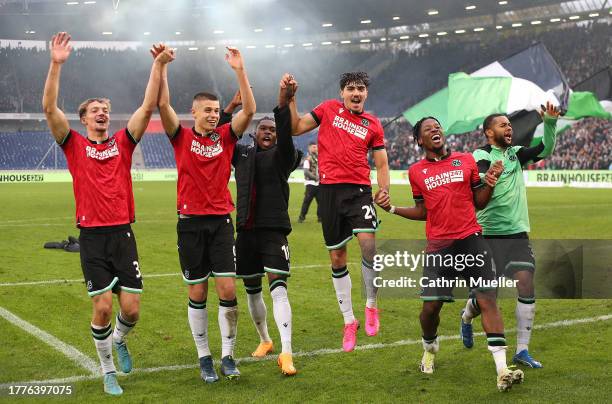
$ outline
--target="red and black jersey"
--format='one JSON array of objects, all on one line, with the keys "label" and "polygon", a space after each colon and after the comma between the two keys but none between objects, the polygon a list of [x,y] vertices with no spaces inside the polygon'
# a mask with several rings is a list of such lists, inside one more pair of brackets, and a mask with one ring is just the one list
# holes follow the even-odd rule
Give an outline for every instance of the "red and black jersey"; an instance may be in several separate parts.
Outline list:
[{"label": "red and black jersey", "polygon": [[480,231],[481,228],[476,219],[473,190],[482,185],[475,160],[471,154],[465,153],[451,152],[441,159],[436,161],[424,159],[411,166],[408,172],[413,195],[415,201],[424,201],[427,212],[426,227],[426,236],[428,240],[458,240]]},{"label": "red and black jersey", "polygon": [[384,148],[384,133],[379,120],[374,116],[365,112],[358,114],[351,112],[340,100],[327,100],[317,106],[311,114],[319,126],[318,138],[319,158],[319,175],[321,184],[330,184],[347,183],[371,186],[370,169],[368,162],[368,153],[369,149],[379,150]]},{"label": "red and black jersey", "polygon": [[176,134],[170,138],[174,150],[178,173],[177,192],[177,210],[179,214],[194,215],[224,215],[234,211],[234,206],[228,186],[230,177],[232,156],[238,139],[231,129],[231,122],[218,127],[208,135],[203,135],[196,132],[194,128],[188,129],[180,126]]},{"label": "red and black jersey", "polygon": [[76,218],[77,226],[82,228],[120,225],[134,222],[135,214],[131,172],[132,156],[137,143],[126,129],[120,130],[103,142],[94,142],[71,129],[61,146],[67,160],[69,170],[73,178],[73,187],[76,204]]}]

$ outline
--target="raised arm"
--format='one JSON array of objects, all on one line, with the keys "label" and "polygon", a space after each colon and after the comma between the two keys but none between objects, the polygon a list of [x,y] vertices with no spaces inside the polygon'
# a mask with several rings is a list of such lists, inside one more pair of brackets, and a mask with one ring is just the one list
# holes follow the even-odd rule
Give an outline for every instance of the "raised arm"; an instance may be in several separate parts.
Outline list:
[{"label": "raised arm", "polygon": [[542,110],[540,112],[544,125],[544,135],[538,144],[532,147],[521,147],[516,153],[521,165],[523,165],[530,161],[536,162],[549,156],[553,153],[556,141],[556,126],[557,120],[560,115],[560,110],[549,102],[548,101],[546,107],[542,106]]},{"label": "raised arm", "polygon": [[285,73],[281,79],[279,86],[279,96],[278,105],[274,112],[276,125],[277,141],[277,148],[280,158],[288,172],[292,171],[300,161],[296,161],[298,157],[292,138],[291,119],[290,112],[288,104],[294,97],[298,87],[297,83],[292,75]]},{"label": "raised arm", "polygon": [[[139,141],[143,135],[148,125],[154,111],[157,105],[160,89],[162,66],[166,65],[174,59],[174,51],[170,49],[165,49],[156,55],[151,70],[149,80],[146,87],[144,99],[142,104],[134,113],[128,121],[127,128],[134,140]],[[150,50],[153,54],[155,47]]]},{"label": "raised arm", "polygon": [[70,44],[70,35],[65,32],[60,32],[52,37],[51,44],[50,60],[50,65],[44,89],[42,104],[44,114],[45,114],[48,126],[56,142],[61,144],[69,132],[69,123],[62,110],[58,107],[57,103],[61,70],[63,63],[69,58],[72,48]]},{"label": "raised arm", "polygon": [[237,90],[229,104],[220,112],[220,118],[218,124],[218,126],[231,122],[233,114],[236,108],[242,105],[241,97],[239,89]]},{"label": "raised arm", "polygon": [[314,129],[319,126],[319,125],[310,112],[300,117],[298,111],[296,101],[294,96],[289,104],[289,107],[291,115],[292,136],[298,136],[308,132]]},{"label": "raised arm", "polygon": [[[168,73],[168,63],[161,65],[160,87],[157,104],[158,106],[163,128],[167,135],[171,137],[176,134],[180,124],[178,116],[170,104],[170,97],[167,71]],[[155,58],[167,48],[164,44],[160,46],[154,46],[151,52],[154,58]]]},{"label": "raised arm", "polygon": [[248,127],[256,111],[256,105],[253,93],[249,83],[242,56],[239,50],[235,48],[227,47],[228,52],[225,56],[226,60],[235,73],[239,86],[239,90],[242,103],[242,110],[237,113],[231,120],[231,127],[233,132],[236,136],[241,137]]}]

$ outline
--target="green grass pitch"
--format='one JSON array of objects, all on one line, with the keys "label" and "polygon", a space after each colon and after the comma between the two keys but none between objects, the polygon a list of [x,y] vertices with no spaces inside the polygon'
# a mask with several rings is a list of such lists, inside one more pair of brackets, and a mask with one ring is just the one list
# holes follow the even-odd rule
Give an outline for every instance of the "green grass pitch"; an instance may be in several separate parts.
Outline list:
[{"label": "green grass pitch", "polygon": [[[199,378],[196,353],[186,317],[187,297],[179,268],[176,246],[175,183],[134,183],[137,219],[134,226],[145,285],[141,307],[141,320],[128,339],[136,370],[121,380],[124,402],[354,402],[456,402],[460,401],[539,402],[601,402],[612,387],[608,366],[611,361],[612,321],[608,317],[584,323],[559,323],[563,320],[591,318],[612,314],[612,300],[538,300],[535,324],[546,327],[534,330],[530,350],[545,366],[540,370],[527,369],[525,383],[504,394],[496,392],[494,364],[483,337],[477,337],[474,349],[465,350],[458,339],[442,340],[434,376],[421,375],[417,367],[422,353],[418,317],[421,301],[411,298],[381,298],[381,331],[377,337],[366,337],[362,327],[358,335],[358,345],[370,345],[351,353],[341,353],[342,321],[334,295],[327,255],[313,205],[306,223],[296,224],[304,190],[302,184],[291,185],[290,213],[295,225],[290,238],[292,273],[289,283],[289,296],[293,312],[293,347],[298,375],[292,378],[282,377],[273,358],[240,363],[242,378],[236,382],[223,381],[207,386]],[[71,183],[0,185],[0,306],[85,354],[98,363],[89,328],[92,305],[84,287],[82,277],[78,254],[42,249],[43,242],[79,235],[74,226],[74,206]],[[533,238],[612,238],[612,190],[535,188],[528,190]],[[89,375],[85,369],[22,329],[0,317],[0,384]],[[239,321],[236,358],[247,358],[259,341],[247,310],[244,288],[238,281]],[[413,222],[378,211],[383,223],[377,237],[383,239],[424,238],[424,223]],[[80,402],[106,399],[100,378],[74,381],[75,393],[69,398]],[[459,302],[444,307],[439,335],[457,336]],[[221,355],[216,315],[215,292],[209,294],[210,346],[216,360]],[[356,317],[363,321],[364,300],[360,292],[360,269],[350,264],[353,282],[353,300]],[[412,204],[409,186],[392,186],[394,205]],[[507,330],[514,328],[514,299],[504,299],[500,302]],[[268,292],[264,287],[270,334],[280,349]],[[349,245],[350,262],[359,262],[358,244],[353,240]],[[59,279],[68,282],[17,286],[5,284]],[[508,360],[514,351],[516,334],[510,331]]]}]

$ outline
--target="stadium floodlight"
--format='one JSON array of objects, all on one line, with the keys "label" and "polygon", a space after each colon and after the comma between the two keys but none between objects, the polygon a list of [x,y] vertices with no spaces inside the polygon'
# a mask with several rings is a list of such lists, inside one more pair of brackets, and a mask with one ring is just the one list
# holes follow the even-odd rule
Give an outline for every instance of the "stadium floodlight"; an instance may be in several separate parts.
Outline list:
[{"label": "stadium floodlight", "polygon": [[286,31],[290,31],[293,29],[290,27],[284,27],[283,29]]},{"label": "stadium floodlight", "polygon": [[275,45],[271,44],[267,44],[266,46],[265,44],[265,48],[270,49],[275,48]]},{"label": "stadium floodlight", "polygon": [[331,23],[324,23],[323,22],[322,27],[331,27],[334,25]]},{"label": "stadium floodlight", "polygon": [[465,7],[465,10],[472,10],[476,9],[476,6],[474,5],[469,5]]},{"label": "stadium floodlight", "polygon": [[256,49],[256,46],[254,45],[247,45],[246,48],[249,49]]},{"label": "stadium floodlight", "polygon": [[214,29],[213,34],[222,34],[225,32],[222,30],[215,30]]},{"label": "stadium floodlight", "polygon": [[446,31],[442,31],[440,32],[439,32],[435,35],[440,36],[444,36],[448,34]]},{"label": "stadium floodlight", "polygon": [[369,19],[363,19],[365,20],[361,20],[360,23],[363,24],[370,24],[372,21]]},{"label": "stadium floodlight", "polygon": [[189,47],[188,50],[191,51],[197,51],[198,49],[198,47]]},{"label": "stadium floodlight", "polygon": [[77,1],[69,1],[71,2],[66,2],[66,5],[69,6],[77,5],[80,3]]},{"label": "stadium floodlight", "polygon": [[325,41],[320,43],[322,44],[320,45],[330,45],[333,43],[330,41]]},{"label": "stadium floodlight", "polygon": [[419,34],[418,37],[421,38],[425,38],[429,37],[429,34],[425,33],[421,34]]},{"label": "stadium floodlight", "polygon": [[34,34],[37,32],[33,30],[26,30],[25,33],[28,34]]},{"label": "stadium floodlight", "polygon": [[496,28],[498,30],[502,29],[504,27],[501,25],[497,25]]},{"label": "stadium floodlight", "polygon": [[591,13],[590,12],[589,17],[593,18],[595,17],[599,17],[600,14],[596,12],[597,13]]},{"label": "stadium floodlight", "polygon": [[82,4],[87,5],[97,4],[96,3],[96,1],[86,1]]},{"label": "stadium floodlight", "polygon": [[152,33],[148,31],[147,31],[143,33],[143,35],[148,36]]},{"label": "stadium floodlight", "polygon": [[263,29],[261,28],[255,28],[253,31],[257,33],[262,32],[263,32]]},{"label": "stadium floodlight", "polygon": [[515,28],[522,27],[523,24],[521,23],[513,23],[512,26],[513,27]]},{"label": "stadium floodlight", "polygon": [[480,32],[484,31],[484,28],[482,27],[477,27],[472,30],[475,32]]},{"label": "stadium floodlight", "polygon": [[112,35],[112,32],[110,31],[104,31],[103,30],[102,35]]},{"label": "stadium floodlight", "polygon": [[392,19],[394,21],[400,20],[400,17],[398,16],[393,16]]},{"label": "stadium floodlight", "polygon": [[309,42],[307,43],[303,43],[302,46],[305,47],[309,47],[313,45],[313,44]]},{"label": "stadium floodlight", "polygon": [[550,22],[559,22],[562,20],[559,18],[554,18],[550,19]]},{"label": "stadium floodlight", "polygon": [[569,20],[576,20],[580,18],[580,16],[576,15],[572,15],[574,16],[571,16],[570,15]]},{"label": "stadium floodlight", "polygon": [[214,46],[211,46],[207,47],[207,50],[215,50],[215,47]]},{"label": "stadium floodlight", "polygon": [[501,5],[507,5],[508,3],[508,1],[502,0],[503,1],[499,1],[498,4]]},{"label": "stadium floodlight", "polygon": [[349,40],[343,40],[339,43],[344,44],[349,44],[352,42]]},{"label": "stadium floodlight", "polygon": [[462,34],[466,32],[466,30],[462,29],[457,30],[453,31],[457,34]]},{"label": "stadium floodlight", "polygon": [[439,11],[435,9],[430,9],[432,10],[428,10],[427,14],[431,16],[436,15],[440,14],[439,13]]},{"label": "stadium floodlight", "polygon": [[538,25],[542,24],[542,21],[540,20],[533,20],[535,21],[531,21],[531,25]]},{"label": "stadium floodlight", "polygon": [[405,40],[410,38],[410,36],[406,35],[402,36],[400,36],[399,39],[401,40]]},{"label": "stadium floodlight", "polygon": [[368,39],[362,39],[361,38],[360,43],[368,43],[372,40]]},{"label": "stadium floodlight", "polygon": [[287,48],[295,47],[294,46],[294,44],[289,43],[282,45]]}]

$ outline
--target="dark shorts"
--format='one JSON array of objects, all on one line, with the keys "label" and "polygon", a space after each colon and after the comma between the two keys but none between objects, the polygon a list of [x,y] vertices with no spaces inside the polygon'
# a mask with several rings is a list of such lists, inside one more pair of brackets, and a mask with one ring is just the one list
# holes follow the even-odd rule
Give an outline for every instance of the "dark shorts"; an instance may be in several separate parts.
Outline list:
[{"label": "dark shorts", "polygon": [[290,276],[290,256],[287,238],[284,232],[269,230],[246,230],[238,233],[236,241],[237,265],[237,278],[252,278],[263,277],[266,272],[279,275]]},{"label": "dark shorts", "polygon": [[178,245],[179,258],[184,280],[187,284],[197,284],[206,282],[211,275],[215,277],[236,277],[236,263],[234,241],[234,227],[230,215],[208,216],[196,216],[188,218],[180,218],[177,224]]},{"label": "dark shorts", "polygon": [[491,254],[486,242],[480,234],[480,232],[463,239],[453,241],[449,246],[434,252],[426,253],[422,281],[436,282],[436,284],[422,285],[421,299],[427,301],[443,301],[450,302],[454,301],[453,290],[459,280],[464,280],[469,290],[484,291],[497,289],[488,283],[496,279],[495,274],[492,269]]},{"label": "dark shorts", "polygon": [[484,236],[492,252],[497,275],[500,276],[504,275],[510,277],[516,272],[524,270],[535,272],[535,259],[528,236],[526,232],[515,234],[502,236],[498,235]]},{"label": "dark shorts", "polygon": [[320,184],[319,189],[319,201],[321,209],[322,228],[326,246],[328,250],[340,249],[346,245],[356,233],[376,232],[378,228],[378,221],[372,197],[372,190],[370,186],[351,184]]},{"label": "dark shorts", "polygon": [[114,292],[122,291],[132,293],[142,293],[143,283],[140,271],[135,237],[130,225],[126,225],[91,228],[81,228],[79,239],[81,264],[86,286],[90,297],[98,295],[110,290]]}]

